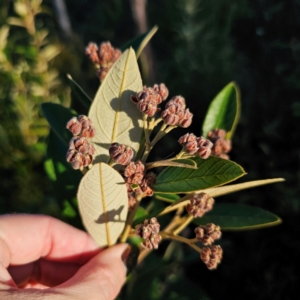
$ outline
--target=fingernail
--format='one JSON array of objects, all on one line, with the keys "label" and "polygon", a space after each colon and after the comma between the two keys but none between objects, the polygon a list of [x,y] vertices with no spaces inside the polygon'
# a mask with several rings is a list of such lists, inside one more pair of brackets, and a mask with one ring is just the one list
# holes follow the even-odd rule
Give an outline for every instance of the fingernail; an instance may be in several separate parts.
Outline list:
[{"label": "fingernail", "polygon": [[127,269],[127,275],[132,272],[132,271],[135,267],[137,264],[137,260],[140,252],[138,247],[133,245],[128,245],[121,257],[123,262]]}]

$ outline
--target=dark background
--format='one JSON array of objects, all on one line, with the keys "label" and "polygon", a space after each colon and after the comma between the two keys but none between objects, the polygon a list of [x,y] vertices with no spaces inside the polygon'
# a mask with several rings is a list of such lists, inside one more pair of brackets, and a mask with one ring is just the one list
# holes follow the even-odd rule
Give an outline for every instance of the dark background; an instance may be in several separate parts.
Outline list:
[{"label": "dark background", "polygon": [[[59,41],[62,51],[55,61],[64,84],[63,74],[69,73],[93,96],[97,88],[98,83],[91,65],[84,55],[84,47],[91,41],[100,42],[110,40],[115,47],[120,47],[127,41],[147,28],[158,24],[159,28],[140,64],[147,85],[163,82],[168,86],[171,95],[183,95],[194,115],[193,123],[189,131],[199,135],[204,115],[212,98],[229,82],[235,81],[240,88],[242,97],[242,115],[233,140],[232,159],[243,166],[248,173],[244,180],[284,177],[286,182],[242,192],[218,199],[218,201],[237,202],[259,206],[280,216],[284,222],[280,226],[254,231],[224,232],[224,258],[217,271],[209,272],[199,260],[184,266],[183,274],[203,289],[210,299],[294,299],[300,277],[296,265],[300,250],[299,229],[300,187],[299,180],[300,142],[300,1],[226,0],[152,0],[147,2],[146,13],[141,22],[136,22],[132,8],[134,4],[141,4],[145,1],[103,0],[65,0],[72,30],[70,34],[62,30],[52,1],[43,1],[52,13],[51,17],[45,17],[45,25],[49,28],[53,40]],[[48,180],[44,174],[42,160],[30,163],[30,170],[38,175],[30,182],[34,184],[34,192],[28,189],[28,182],[15,180],[23,175],[12,167],[1,168],[1,213],[15,212],[46,213],[60,217]],[[152,156],[163,157],[173,153],[176,139],[183,131],[177,130]],[[24,199],[24,195],[35,195],[33,202]],[[11,8],[11,0],[1,4],[8,7],[8,15]],[[1,160],[6,160],[2,154]]]}]

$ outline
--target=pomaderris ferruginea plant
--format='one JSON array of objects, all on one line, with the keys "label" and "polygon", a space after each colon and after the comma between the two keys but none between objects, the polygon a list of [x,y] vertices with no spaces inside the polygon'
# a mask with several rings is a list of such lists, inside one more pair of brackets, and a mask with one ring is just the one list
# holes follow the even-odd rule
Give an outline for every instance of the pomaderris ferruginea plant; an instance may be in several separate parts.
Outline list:
[{"label": "pomaderris ferruginea plant", "polygon": [[[140,261],[152,250],[157,249],[163,240],[172,240],[185,243],[199,253],[200,258],[209,270],[216,269],[222,258],[222,247],[214,244],[221,238],[221,230],[249,229],[280,224],[280,218],[259,208],[237,204],[232,215],[232,206],[215,200],[219,196],[256,186],[283,181],[279,178],[225,185],[246,174],[241,166],[230,160],[228,154],[231,149],[231,141],[240,113],[240,101],[238,87],[233,83],[229,83],[216,97],[211,103],[203,123],[201,135],[189,132],[178,138],[178,143],[182,146],[182,150],[171,158],[158,161],[148,161],[149,154],[161,139],[171,131],[179,127],[188,128],[193,120],[193,114],[188,107],[188,103],[182,95],[173,95],[164,82],[151,87],[143,86],[137,62],[136,54],[141,52],[141,48],[128,48],[123,52],[112,47],[108,41],[98,46],[92,42],[87,46],[86,53],[94,64],[101,83],[93,102],[71,78],[70,83],[74,92],[89,109],[88,115],[75,115],[70,111],[64,115],[72,116],[63,122],[72,135],[66,157],[73,168],[81,170],[84,175],[79,184],[77,195],[79,209],[83,223],[86,229],[101,246],[109,246],[119,242],[132,242],[137,240],[141,251]],[[161,228],[161,220],[169,213],[172,217],[168,225]],[[194,223],[194,233],[190,237],[183,230]],[[54,108],[44,105],[43,109],[46,116],[54,112]],[[166,203],[160,210],[155,209],[156,204],[161,201]],[[255,215],[259,214],[262,218],[251,218],[251,214]],[[165,167],[159,174],[156,167]],[[66,140],[65,133],[62,133],[62,139]],[[138,45],[146,45],[143,41]],[[149,39],[146,34],[143,39]]]}]

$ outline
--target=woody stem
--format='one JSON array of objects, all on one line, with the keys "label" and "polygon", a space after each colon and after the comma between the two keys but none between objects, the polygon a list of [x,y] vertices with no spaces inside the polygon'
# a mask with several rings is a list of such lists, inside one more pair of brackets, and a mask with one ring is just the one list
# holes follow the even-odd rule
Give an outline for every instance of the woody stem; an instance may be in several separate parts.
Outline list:
[{"label": "woody stem", "polygon": [[173,234],[176,235],[178,234],[192,222],[193,218],[193,217],[194,216],[191,215],[187,216],[187,217],[180,226],[173,231]]},{"label": "woody stem", "polygon": [[120,241],[121,243],[125,243],[127,239],[129,234],[132,227],[133,220],[140,203],[143,197],[141,196],[143,195],[140,195],[136,197],[137,202],[133,210],[129,212],[129,214],[126,221],[124,230],[121,236]]},{"label": "woody stem", "polygon": [[173,234],[168,232],[163,231],[159,233],[163,239],[169,239],[173,240],[187,244],[198,252],[201,253],[201,248],[194,244],[194,239],[189,239],[179,236]]}]

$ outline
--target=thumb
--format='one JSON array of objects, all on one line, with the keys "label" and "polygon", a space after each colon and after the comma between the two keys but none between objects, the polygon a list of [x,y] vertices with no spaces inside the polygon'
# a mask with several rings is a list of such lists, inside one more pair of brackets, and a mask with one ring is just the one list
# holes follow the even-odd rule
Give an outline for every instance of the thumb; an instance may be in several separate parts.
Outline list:
[{"label": "thumb", "polygon": [[102,251],[91,259],[88,263],[81,267],[73,277],[61,285],[57,287],[58,290],[65,289],[61,292],[66,292],[70,295],[70,299],[88,299],[92,300],[97,299],[110,300],[115,299],[125,281],[126,275],[126,268],[121,258],[122,255],[128,246],[127,244],[118,244]]}]

